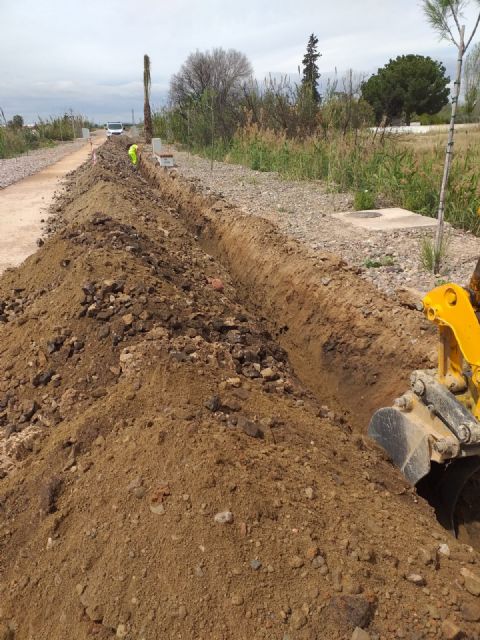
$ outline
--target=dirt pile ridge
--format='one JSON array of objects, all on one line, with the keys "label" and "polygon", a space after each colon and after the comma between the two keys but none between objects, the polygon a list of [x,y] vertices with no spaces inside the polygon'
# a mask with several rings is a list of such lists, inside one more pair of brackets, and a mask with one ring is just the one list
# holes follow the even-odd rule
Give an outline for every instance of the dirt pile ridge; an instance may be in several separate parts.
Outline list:
[{"label": "dirt pile ridge", "polygon": [[[200,240],[212,244],[208,255],[183,221],[186,212],[165,199],[140,175],[131,173],[122,144],[110,141],[97,154],[97,166],[84,166],[74,174],[59,209],[55,232],[35,256],[0,279],[0,636],[1,640],[91,638],[239,640],[257,638],[287,640],[350,639],[356,627],[365,629],[371,639],[479,637],[478,554],[451,538],[437,524],[430,509],[348,419],[353,411],[321,406],[338,392],[325,377],[323,394],[309,392],[297,376],[284,349],[291,346],[298,363],[307,344],[290,309],[288,329],[272,337],[280,303],[266,297],[265,265],[259,264],[258,294],[270,305],[271,317],[260,318],[254,292],[212,256],[216,237],[199,227]],[[328,349],[335,369],[335,353],[352,342],[345,336]],[[320,318],[302,316],[307,338]],[[227,257],[227,241],[223,235],[219,250]],[[355,285],[355,273],[341,270]],[[297,287],[299,310],[305,304]],[[340,408],[346,393],[335,400]]]}]

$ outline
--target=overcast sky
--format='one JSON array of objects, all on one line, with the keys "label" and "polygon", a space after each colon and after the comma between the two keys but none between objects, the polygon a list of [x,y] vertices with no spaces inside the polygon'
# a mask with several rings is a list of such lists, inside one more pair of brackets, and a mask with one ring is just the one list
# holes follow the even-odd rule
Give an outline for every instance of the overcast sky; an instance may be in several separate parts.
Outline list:
[{"label": "overcast sky", "polygon": [[[0,106],[8,119],[18,112],[30,123],[38,116],[58,115],[70,108],[98,122],[114,119],[130,121],[132,108],[139,119],[143,110],[142,78],[144,53],[150,54],[152,69],[152,104],[159,107],[165,100],[170,76],[177,71],[190,52],[218,47],[239,49],[248,56],[259,80],[269,73],[297,74],[310,32],[317,35],[322,56],[318,64],[323,74],[350,69],[368,74],[374,72],[396,55],[411,53],[428,55],[445,63],[452,74],[455,56],[452,46],[440,41],[426,22],[418,0],[106,0],[0,0],[0,22],[3,28],[0,43]],[[473,25],[472,15],[466,15],[466,24]]]}]

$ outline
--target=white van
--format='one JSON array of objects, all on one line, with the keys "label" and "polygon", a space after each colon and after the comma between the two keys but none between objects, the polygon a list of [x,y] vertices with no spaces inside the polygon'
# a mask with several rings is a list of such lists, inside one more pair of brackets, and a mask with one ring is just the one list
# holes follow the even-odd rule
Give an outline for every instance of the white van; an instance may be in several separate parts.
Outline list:
[{"label": "white van", "polygon": [[106,126],[107,137],[109,137],[113,135],[120,135],[124,133],[123,123],[119,122],[108,122]]}]

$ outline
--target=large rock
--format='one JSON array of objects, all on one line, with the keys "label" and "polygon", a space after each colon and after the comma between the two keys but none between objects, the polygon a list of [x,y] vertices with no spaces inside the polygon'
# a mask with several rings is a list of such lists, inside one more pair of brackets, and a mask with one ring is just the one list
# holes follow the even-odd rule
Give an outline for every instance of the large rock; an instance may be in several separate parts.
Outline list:
[{"label": "large rock", "polygon": [[462,607],[461,612],[462,617],[465,621],[474,622],[480,622],[480,602],[473,602],[471,603],[467,603]]},{"label": "large rock", "polygon": [[374,615],[376,607],[376,601],[361,595],[341,595],[331,598],[328,607],[329,614],[333,620],[342,626],[346,626],[351,629],[355,629],[356,627],[363,628],[369,625]]},{"label": "large rock", "polygon": [[475,596],[480,596],[480,576],[472,571],[465,567],[461,569],[461,573],[464,579],[465,583],[465,589],[470,593]]}]

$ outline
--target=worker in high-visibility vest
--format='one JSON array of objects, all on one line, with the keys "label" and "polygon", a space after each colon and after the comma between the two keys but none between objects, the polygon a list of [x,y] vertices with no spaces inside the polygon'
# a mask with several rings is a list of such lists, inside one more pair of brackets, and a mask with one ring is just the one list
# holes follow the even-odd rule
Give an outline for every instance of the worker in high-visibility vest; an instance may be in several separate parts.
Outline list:
[{"label": "worker in high-visibility vest", "polygon": [[130,146],[128,150],[128,154],[129,156],[134,169],[136,170],[138,167],[138,145],[134,143]]}]

